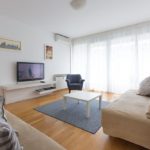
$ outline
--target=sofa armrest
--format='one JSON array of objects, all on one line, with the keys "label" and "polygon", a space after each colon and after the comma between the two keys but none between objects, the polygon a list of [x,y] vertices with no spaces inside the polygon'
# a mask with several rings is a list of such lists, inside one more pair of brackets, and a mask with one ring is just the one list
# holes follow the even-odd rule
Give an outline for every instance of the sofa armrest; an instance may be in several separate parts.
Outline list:
[{"label": "sofa armrest", "polygon": [[86,80],[82,79],[81,78],[80,83],[84,84],[82,83]]},{"label": "sofa armrest", "polygon": [[65,80],[69,85],[70,81],[69,79],[68,79]]}]

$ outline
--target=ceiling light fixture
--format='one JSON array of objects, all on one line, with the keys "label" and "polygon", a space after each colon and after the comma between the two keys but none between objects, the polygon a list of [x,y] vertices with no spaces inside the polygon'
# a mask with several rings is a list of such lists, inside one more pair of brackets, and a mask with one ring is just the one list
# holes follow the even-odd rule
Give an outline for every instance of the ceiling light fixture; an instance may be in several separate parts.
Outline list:
[{"label": "ceiling light fixture", "polygon": [[80,9],[84,7],[86,3],[86,0],[71,0],[70,5],[73,7],[71,8],[78,10],[76,9]]}]

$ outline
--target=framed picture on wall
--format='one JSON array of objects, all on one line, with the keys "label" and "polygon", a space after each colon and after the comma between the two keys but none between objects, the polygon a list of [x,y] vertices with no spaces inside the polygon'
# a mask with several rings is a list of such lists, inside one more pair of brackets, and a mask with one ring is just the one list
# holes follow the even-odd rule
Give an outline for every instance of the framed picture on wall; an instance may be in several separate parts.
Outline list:
[{"label": "framed picture on wall", "polygon": [[21,50],[21,42],[20,41],[16,41],[9,39],[1,38],[0,36],[0,49],[3,50],[7,49],[8,50]]},{"label": "framed picture on wall", "polygon": [[53,59],[53,47],[51,45],[47,44],[44,45],[44,49],[45,53],[44,51],[45,55],[45,59],[48,60]]}]

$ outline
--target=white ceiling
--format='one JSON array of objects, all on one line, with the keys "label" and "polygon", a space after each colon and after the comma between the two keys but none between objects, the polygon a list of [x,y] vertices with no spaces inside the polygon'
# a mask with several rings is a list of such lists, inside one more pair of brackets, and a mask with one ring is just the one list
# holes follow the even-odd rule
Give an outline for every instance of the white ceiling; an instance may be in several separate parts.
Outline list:
[{"label": "white ceiling", "polygon": [[47,32],[52,32],[62,34],[71,37],[78,37],[94,33],[108,30],[145,21],[150,20],[150,0],[87,0],[87,5],[80,10],[73,10],[69,4],[71,0],[0,0],[0,15],[10,17],[27,24],[31,26],[35,26],[42,29],[49,31]]}]

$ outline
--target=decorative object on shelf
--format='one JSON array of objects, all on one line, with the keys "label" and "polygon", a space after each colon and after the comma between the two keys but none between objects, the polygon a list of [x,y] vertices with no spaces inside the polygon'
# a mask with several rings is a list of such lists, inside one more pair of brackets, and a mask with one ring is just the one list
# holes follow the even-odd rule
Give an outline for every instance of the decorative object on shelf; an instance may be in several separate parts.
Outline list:
[{"label": "decorative object on shelf", "polygon": [[45,44],[44,47],[45,54],[45,58],[46,60],[53,59],[53,47],[48,44]]},{"label": "decorative object on shelf", "polygon": [[20,41],[16,41],[8,39],[0,38],[0,49],[2,50],[6,49],[15,50],[21,50],[21,42]]},{"label": "decorative object on shelf", "polygon": [[86,0],[71,0],[70,4],[72,8],[78,10],[76,9],[80,9],[84,7],[86,3]]}]

